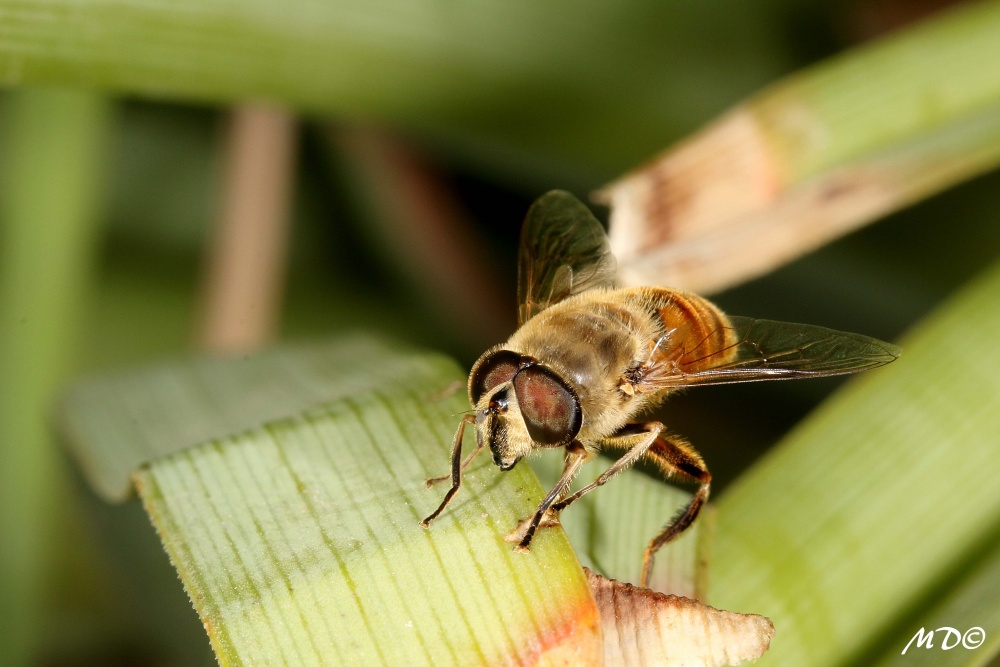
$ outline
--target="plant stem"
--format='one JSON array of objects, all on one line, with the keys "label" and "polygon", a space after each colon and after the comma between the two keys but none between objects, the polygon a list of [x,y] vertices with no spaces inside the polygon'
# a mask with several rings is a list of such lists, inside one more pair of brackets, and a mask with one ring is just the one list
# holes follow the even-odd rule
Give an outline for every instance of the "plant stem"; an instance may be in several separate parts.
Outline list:
[{"label": "plant stem", "polygon": [[295,148],[295,120],[287,112],[263,106],[247,106],[234,109],[230,122],[225,163],[225,175],[220,205],[221,212],[208,262],[204,317],[198,337],[200,345],[211,350],[238,352],[258,347],[272,338],[276,330],[285,271],[290,221],[290,203],[293,187]]},{"label": "plant stem", "polygon": [[78,327],[91,277],[99,231],[98,218],[103,155],[110,107],[102,97],[90,93],[46,90],[33,90],[12,94],[3,101],[0,188],[0,451],[0,603],[0,641],[5,665],[35,664],[42,635],[43,610],[54,549],[65,548],[53,540],[64,482],[61,465],[50,441],[48,415],[54,391],[70,369]]}]

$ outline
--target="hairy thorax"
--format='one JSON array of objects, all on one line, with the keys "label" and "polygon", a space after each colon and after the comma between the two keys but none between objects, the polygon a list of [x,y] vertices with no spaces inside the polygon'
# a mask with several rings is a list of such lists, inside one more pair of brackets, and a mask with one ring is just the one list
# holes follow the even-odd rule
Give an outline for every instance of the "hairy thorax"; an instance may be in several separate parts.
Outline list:
[{"label": "hairy thorax", "polygon": [[522,326],[503,347],[518,353],[533,357],[553,370],[573,386],[580,398],[585,420],[578,439],[585,445],[597,445],[589,441],[608,436],[663,395],[630,395],[620,390],[621,379],[626,373],[647,361],[651,350],[658,340],[670,330],[681,329],[688,335],[704,335],[703,330],[717,327],[722,316],[713,306],[699,297],[663,288],[645,288],[594,290],[570,298],[545,310]]}]

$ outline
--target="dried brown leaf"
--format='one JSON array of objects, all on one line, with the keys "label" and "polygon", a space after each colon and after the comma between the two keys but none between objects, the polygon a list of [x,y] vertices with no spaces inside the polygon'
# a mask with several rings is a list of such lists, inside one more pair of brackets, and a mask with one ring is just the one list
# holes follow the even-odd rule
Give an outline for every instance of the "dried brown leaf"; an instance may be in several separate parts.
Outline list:
[{"label": "dried brown leaf", "polygon": [[775,630],[770,620],[762,616],[719,610],[692,599],[663,594],[605,578],[586,569],[589,583],[600,613],[604,639],[604,667],[624,666],[661,667],[702,665],[709,667],[738,664],[747,660],[755,660],[766,652]]},{"label": "dried brown leaf", "polygon": [[700,292],[714,292],[762,274],[864,224],[997,166],[1000,160],[1000,81],[979,63],[995,61],[1000,53],[1000,6],[995,3],[964,3],[961,7],[802,71],[758,93],[686,140],[604,188],[594,197],[611,206],[610,239],[625,285],[659,284]]},{"label": "dried brown leaf", "polygon": [[[628,285],[662,284],[704,293],[716,292],[772,270],[872,220],[919,198],[924,193],[918,186],[923,184],[906,161],[882,160],[843,166],[802,183],[790,183],[783,172],[782,157],[768,142],[768,130],[749,110],[737,109],[671,151],[609,185],[596,196],[611,206],[610,243],[619,263],[622,281]],[[815,132],[822,133],[821,124],[803,114],[799,124],[816,124]]]}]

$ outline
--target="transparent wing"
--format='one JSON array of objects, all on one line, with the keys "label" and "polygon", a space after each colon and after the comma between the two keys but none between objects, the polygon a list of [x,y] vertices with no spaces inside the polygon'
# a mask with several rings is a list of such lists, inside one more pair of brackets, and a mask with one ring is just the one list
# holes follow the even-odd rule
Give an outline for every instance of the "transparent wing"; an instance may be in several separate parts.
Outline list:
[{"label": "transparent wing", "polygon": [[900,356],[900,347],[870,337],[810,325],[735,317],[731,317],[725,336],[710,335],[701,340],[679,342],[669,345],[655,345],[648,362],[640,371],[639,388],[644,391],[671,387],[841,375],[875,368],[891,362]]},{"label": "transparent wing", "polygon": [[563,191],[552,191],[537,199],[529,210],[522,230],[518,269],[519,325],[523,323],[545,308],[570,296],[597,287],[614,286],[616,266],[604,229],[588,208],[572,195]]}]

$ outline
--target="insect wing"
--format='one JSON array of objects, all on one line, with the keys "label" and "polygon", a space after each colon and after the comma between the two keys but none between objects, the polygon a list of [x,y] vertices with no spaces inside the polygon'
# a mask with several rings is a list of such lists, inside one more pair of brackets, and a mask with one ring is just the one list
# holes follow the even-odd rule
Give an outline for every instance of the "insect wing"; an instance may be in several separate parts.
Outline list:
[{"label": "insect wing", "polygon": [[519,324],[522,324],[542,310],[572,295],[597,287],[614,286],[616,266],[604,229],[588,208],[572,195],[563,191],[552,191],[537,199],[529,210],[522,230],[518,269]]},{"label": "insect wing", "polygon": [[837,331],[817,326],[730,316],[725,336],[710,335],[701,340],[689,342],[680,347],[656,346],[639,385],[645,391],[670,387],[840,375],[871,369],[887,364],[899,357],[901,350],[897,346],[863,335]]}]

